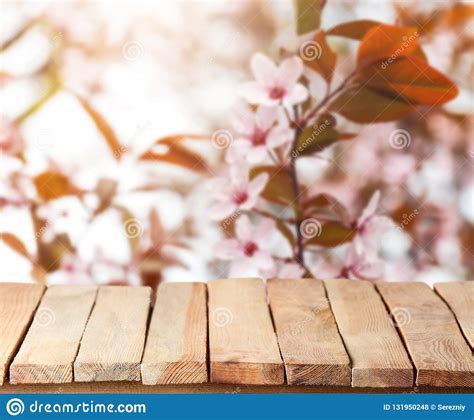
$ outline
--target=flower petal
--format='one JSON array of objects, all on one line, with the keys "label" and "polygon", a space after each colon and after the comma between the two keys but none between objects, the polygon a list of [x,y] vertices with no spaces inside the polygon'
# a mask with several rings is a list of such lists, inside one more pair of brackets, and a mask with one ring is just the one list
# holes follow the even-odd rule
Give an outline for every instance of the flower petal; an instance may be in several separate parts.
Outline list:
[{"label": "flower petal", "polygon": [[261,85],[266,86],[271,86],[275,80],[278,73],[278,69],[274,62],[269,58],[263,54],[257,52],[253,57],[251,62],[251,66],[252,72],[255,78]]},{"label": "flower petal", "polygon": [[272,127],[278,117],[278,110],[276,107],[260,106],[257,110],[255,117],[256,117],[256,121],[258,126],[261,130],[266,131]]},{"label": "flower petal", "polygon": [[235,204],[230,201],[222,201],[214,205],[209,209],[209,213],[210,217],[214,220],[221,220],[226,218],[230,216],[234,213],[237,208]]},{"label": "flower petal", "polygon": [[252,236],[253,228],[247,215],[243,215],[238,218],[238,219],[235,224],[235,232],[236,236],[241,243],[253,240],[253,234]]},{"label": "flower petal", "polygon": [[357,222],[357,226],[360,226],[364,223],[371,217],[375,215],[380,199],[380,192],[378,189],[372,196],[364,210],[362,211],[361,215],[358,219]]},{"label": "flower petal", "polygon": [[287,93],[283,100],[283,105],[284,103],[285,107],[290,108],[294,105],[302,102],[306,100],[308,96],[308,92],[306,88],[301,84],[297,83],[292,89],[292,90]]},{"label": "flower petal", "polygon": [[274,106],[274,101],[270,98],[268,94],[268,90],[257,82],[247,82],[240,85],[238,92],[238,94],[242,97],[248,102],[252,104],[264,104],[270,106]]},{"label": "flower petal", "polygon": [[280,146],[292,140],[294,134],[293,130],[288,127],[278,127],[278,126],[269,131],[267,138],[267,144],[269,148],[275,148]]},{"label": "flower petal", "polygon": [[249,196],[254,197],[258,196],[263,190],[269,179],[269,175],[265,173],[262,173],[256,177],[249,183],[248,190]]},{"label": "flower petal", "polygon": [[247,136],[253,134],[255,127],[255,115],[250,109],[247,105],[240,104],[234,108],[232,114],[231,120],[231,124],[234,129],[237,133],[242,134]]},{"label": "flower petal", "polygon": [[214,256],[219,259],[230,260],[241,256],[241,249],[238,240],[234,239],[227,239],[218,243],[215,247],[214,252]]},{"label": "flower petal", "polygon": [[255,231],[255,237],[259,244],[267,242],[268,239],[271,235],[275,229],[276,223],[275,225],[275,221],[269,218],[264,218],[256,228]]},{"label": "flower petal", "polygon": [[294,86],[303,73],[304,67],[301,59],[295,56],[284,60],[280,65],[277,72],[277,83],[281,86],[290,89]]}]

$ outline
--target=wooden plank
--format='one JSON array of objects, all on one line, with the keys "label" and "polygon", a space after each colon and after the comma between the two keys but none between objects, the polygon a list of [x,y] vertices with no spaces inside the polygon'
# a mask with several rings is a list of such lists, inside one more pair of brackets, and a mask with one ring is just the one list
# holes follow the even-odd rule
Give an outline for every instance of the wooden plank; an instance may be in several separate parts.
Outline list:
[{"label": "wooden plank", "polygon": [[322,281],[311,279],[273,279],[268,281],[268,291],[271,310],[275,324],[278,342],[285,365],[288,384],[321,385],[351,385],[351,371],[349,358],[346,352],[327,299]]},{"label": "wooden plank", "polygon": [[261,279],[228,279],[226,280],[215,280],[208,283],[209,304],[209,342],[211,381],[221,383],[248,384],[282,384],[284,380],[284,369],[266,300],[266,296],[264,284]]},{"label": "wooden plank", "polygon": [[409,390],[405,388],[360,388],[348,386],[314,386],[308,385],[304,386],[292,385],[249,385],[208,383],[198,384],[163,385],[144,385],[139,382],[75,382],[64,384],[30,384],[12,385],[7,382],[0,389],[0,394],[46,394],[80,394],[84,393],[91,394],[215,394],[262,394],[311,393],[328,394],[335,393],[339,394],[344,393],[384,394],[405,393],[409,392],[413,394],[443,394],[447,393],[454,394],[464,394],[473,393],[471,388],[416,387]]},{"label": "wooden plank", "polygon": [[329,301],[342,337],[352,362],[352,385],[358,387],[411,387],[413,383],[413,368],[402,342],[390,320],[383,302],[371,283],[364,281],[342,280],[328,280],[324,282],[328,295]]},{"label": "wooden plank", "polygon": [[420,385],[441,386],[474,386],[474,364],[471,350],[461,333],[453,314],[439,296],[427,285],[423,283],[378,283],[377,287],[388,307],[401,332],[417,371],[416,383]]},{"label": "wooden plank", "polygon": [[140,381],[140,363],[143,353],[151,296],[151,288],[145,287],[101,286],[98,291],[96,303],[85,330],[78,355],[74,363],[74,371],[75,381],[83,382],[98,381]]},{"label": "wooden plank", "polygon": [[202,283],[165,283],[160,285],[147,337],[144,355],[141,366],[142,382],[147,385],[168,384],[203,383],[208,381],[207,362],[207,321],[206,286]]},{"label": "wooden plank", "polygon": [[465,337],[473,351],[474,345],[474,281],[464,281],[460,282],[438,283],[433,286],[435,290],[449,306],[453,312]]},{"label": "wooden plank", "polygon": [[80,341],[96,297],[97,287],[93,286],[53,286],[48,288],[37,310],[31,326],[10,368],[10,382],[14,384],[25,383],[67,383],[73,381],[73,363],[79,348]]},{"label": "wooden plank", "polygon": [[0,385],[2,385],[10,363],[24,336],[25,335],[34,313],[44,291],[44,285],[30,284],[0,283]]}]

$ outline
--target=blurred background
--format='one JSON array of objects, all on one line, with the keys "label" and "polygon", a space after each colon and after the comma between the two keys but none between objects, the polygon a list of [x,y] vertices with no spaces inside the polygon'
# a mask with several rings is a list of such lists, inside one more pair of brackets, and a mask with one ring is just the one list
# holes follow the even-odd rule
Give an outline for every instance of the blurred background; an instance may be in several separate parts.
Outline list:
[{"label": "blurred background", "polygon": [[[0,229],[5,240],[0,243],[0,281],[64,283],[122,283],[155,285],[161,281],[201,281],[226,276],[227,267],[213,258],[214,247],[224,235],[220,226],[207,215],[211,200],[205,182],[225,167],[221,150],[205,140],[183,140],[185,164],[174,162],[177,151],[155,143],[160,138],[175,135],[211,136],[217,130],[229,130],[231,108],[238,100],[238,85],[251,77],[249,65],[252,54],[260,51],[277,60],[280,49],[295,50],[301,41],[296,35],[293,2],[268,0],[190,1],[2,1],[0,44],[1,145],[0,178]],[[331,191],[357,215],[375,189],[382,192],[381,210],[392,217],[399,228],[388,233],[381,243],[385,278],[394,281],[446,281],[472,278],[474,230],[473,56],[474,34],[472,3],[449,1],[326,1],[321,28],[358,18],[419,27],[422,45],[432,66],[447,74],[460,88],[459,96],[442,109],[426,110],[425,117],[369,126],[350,146],[338,146],[329,152],[330,159],[309,159],[300,165],[301,178],[313,191]],[[331,276],[330,267],[339,251],[317,255],[311,262],[317,276]],[[330,45],[340,56],[350,58],[355,51],[351,41],[333,38]],[[410,132],[409,143],[395,149],[388,139],[395,126]],[[212,171],[200,171],[193,163],[199,155]],[[150,151],[165,158],[143,158]]]}]

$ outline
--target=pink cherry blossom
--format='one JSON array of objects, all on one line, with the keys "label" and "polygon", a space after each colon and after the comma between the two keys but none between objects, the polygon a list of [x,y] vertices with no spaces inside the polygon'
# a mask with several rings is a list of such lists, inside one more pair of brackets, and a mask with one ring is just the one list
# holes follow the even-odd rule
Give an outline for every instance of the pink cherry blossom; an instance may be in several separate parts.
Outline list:
[{"label": "pink cherry blossom", "polygon": [[251,163],[258,163],[264,160],[268,155],[268,150],[281,146],[291,141],[294,132],[287,125],[281,122],[275,124],[278,120],[278,112],[276,108],[260,106],[254,114],[248,107],[240,107],[236,109],[235,116],[232,122],[234,129],[239,136],[232,144],[227,153],[226,160],[231,163],[243,158],[247,159]]},{"label": "pink cherry blossom", "polygon": [[381,236],[389,230],[395,227],[394,222],[388,217],[379,215],[376,213],[379,205],[380,197],[380,191],[375,191],[366,207],[362,212],[360,217],[356,221],[355,226],[357,233],[355,240],[355,245],[360,254],[363,250],[370,255],[375,257],[377,254],[377,242]]},{"label": "pink cherry blossom", "polygon": [[384,267],[384,262],[376,256],[365,252],[354,244],[350,245],[346,255],[344,266],[341,273],[342,277],[353,279],[359,279],[374,280],[382,278]]},{"label": "pink cherry blossom", "polygon": [[257,203],[260,194],[264,188],[269,178],[268,174],[263,173],[257,176],[253,179],[249,181],[249,170],[247,165],[243,161],[231,166],[229,172],[229,176],[217,178],[207,183],[213,197],[218,202],[210,209],[211,217],[216,220],[221,220],[229,216],[238,211],[246,211],[252,209]]},{"label": "pink cherry blossom", "polygon": [[266,218],[254,227],[247,216],[243,215],[236,221],[235,228],[235,233],[236,237],[232,239],[227,239],[219,243],[215,250],[216,257],[225,260],[231,260],[230,277],[235,277],[241,275],[250,268],[255,268],[265,277],[274,273],[275,265],[270,253],[265,248],[268,241],[275,228],[275,222],[271,219]]},{"label": "pink cherry blossom", "polygon": [[278,278],[295,279],[301,278],[303,275],[305,271],[303,267],[299,264],[295,263],[284,263],[280,268],[277,275]]},{"label": "pink cherry blossom", "polygon": [[276,106],[282,103],[285,107],[289,108],[296,104],[303,102],[308,96],[308,90],[297,81],[303,73],[304,67],[300,58],[294,56],[285,60],[278,66],[263,54],[257,53],[252,59],[251,68],[256,81],[247,82],[242,85],[241,94],[247,101],[253,104],[259,104],[269,106]]},{"label": "pink cherry blossom", "polygon": [[24,149],[25,145],[23,139],[20,134],[19,130],[5,118],[0,118],[0,153],[13,156],[18,156]]}]

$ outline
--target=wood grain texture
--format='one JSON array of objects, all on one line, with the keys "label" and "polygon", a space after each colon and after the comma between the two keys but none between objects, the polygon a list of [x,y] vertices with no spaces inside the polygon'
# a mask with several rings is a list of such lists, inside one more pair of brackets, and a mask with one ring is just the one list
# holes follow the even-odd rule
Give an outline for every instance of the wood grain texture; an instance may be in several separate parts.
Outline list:
[{"label": "wood grain texture", "polygon": [[227,280],[215,280],[208,283],[209,307],[209,342],[211,381],[219,383],[250,384],[282,384],[284,380],[284,369],[266,300],[266,294],[263,281],[259,279],[229,279]]},{"label": "wood grain texture", "polygon": [[449,306],[454,314],[464,335],[473,351],[474,345],[474,281],[465,281],[461,282],[438,283],[433,286],[435,290]]},{"label": "wood grain texture", "polygon": [[364,281],[342,280],[325,280],[325,285],[332,310],[352,363],[352,385],[358,387],[412,387],[414,378],[413,369],[402,342],[390,320],[383,302],[371,283]]},{"label": "wood grain texture", "polygon": [[472,353],[459,328],[453,314],[439,296],[425,283],[377,283],[377,287],[390,310],[393,317],[399,328],[417,370],[416,381],[417,385],[444,386],[474,386],[474,365]]},{"label": "wood grain texture", "polygon": [[272,279],[267,282],[271,310],[275,324],[278,342],[285,365],[287,380],[288,384],[323,385],[351,385],[351,371],[349,358],[346,352],[327,299],[324,287],[321,281],[313,279]]},{"label": "wood grain texture", "polygon": [[33,317],[34,312],[40,300],[45,287],[41,285],[30,284],[0,283],[0,385],[2,385],[10,363],[26,332]]},{"label": "wood grain texture", "polygon": [[64,384],[30,384],[12,385],[7,382],[0,389],[0,394],[40,394],[45,393],[50,394],[79,394],[83,393],[94,394],[212,394],[257,394],[316,393],[326,394],[335,393],[393,394],[412,393],[420,394],[431,393],[438,393],[463,394],[472,393],[472,389],[466,388],[423,387],[403,388],[360,388],[348,386],[314,386],[308,385],[304,386],[292,385],[241,385],[206,383],[202,384],[158,385],[144,385],[138,382],[76,382]]},{"label": "wood grain texture", "polygon": [[140,364],[144,346],[151,296],[151,289],[146,287],[103,286],[99,288],[95,305],[85,330],[78,355],[74,363],[74,375],[76,381],[140,381]]},{"label": "wood grain texture", "polygon": [[10,383],[62,383],[73,382],[73,363],[79,348],[80,341],[96,297],[97,287],[93,286],[53,286],[48,288],[42,299],[26,336],[10,368]]},{"label": "wood grain texture", "polygon": [[203,383],[208,381],[207,360],[207,320],[206,285],[202,283],[165,283],[160,285],[147,337],[145,350],[141,366],[142,382],[147,385],[164,384]]}]

